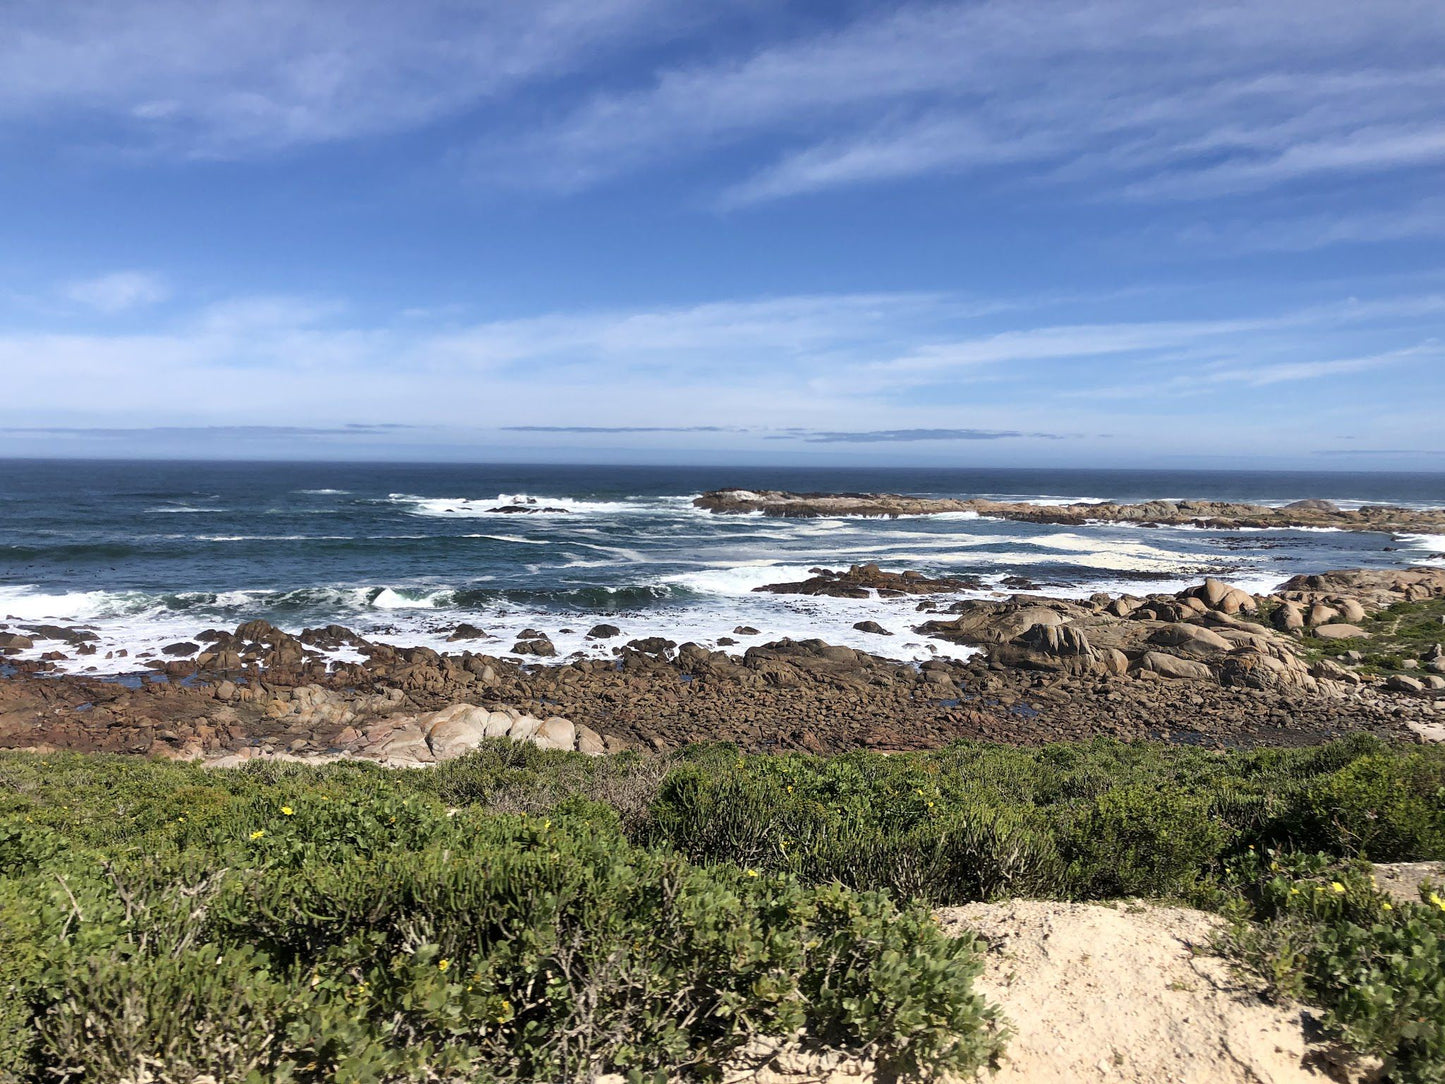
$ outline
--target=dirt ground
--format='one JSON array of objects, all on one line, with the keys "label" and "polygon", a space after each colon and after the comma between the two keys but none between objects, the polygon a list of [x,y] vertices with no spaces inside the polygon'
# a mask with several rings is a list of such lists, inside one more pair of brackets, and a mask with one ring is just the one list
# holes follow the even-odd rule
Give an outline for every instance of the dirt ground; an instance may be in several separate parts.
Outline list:
[{"label": "dirt ground", "polygon": [[[1262,985],[1236,973],[1209,948],[1222,920],[1204,912],[1137,902],[1097,904],[1019,900],[942,909],[938,916],[947,932],[977,931],[987,942],[986,968],[976,987],[1003,1010],[1014,1032],[997,1073],[982,1072],[976,1084],[1322,1084],[1332,1081],[1362,1083],[1377,1078],[1379,1064],[1360,1062],[1320,1039],[1312,1011],[1295,1005],[1269,1003],[1261,997]],[[731,1084],[875,1084],[869,1066],[788,1051],[761,1068],[737,1066],[726,1078]],[[1414,866],[1397,870],[1382,866],[1381,887],[1415,881],[1428,870]]]},{"label": "dirt ground", "polygon": [[1146,1084],[1288,1084],[1292,1082],[1368,1079],[1367,1067],[1346,1065],[1328,1046],[1311,1039],[1316,1027],[1307,1009],[1262,1001],[1259,985],[1237,975],[1208,948],[1220,920],[1203,912],[1136,903],[1095,905],[1042,901],[1014,901],[946,909],[940,916],[946,928],[978,930],[991,947],[979,989],[1002,1007],[1016,1031],[995,1084],[1040,1081],[1107,1081]]}]

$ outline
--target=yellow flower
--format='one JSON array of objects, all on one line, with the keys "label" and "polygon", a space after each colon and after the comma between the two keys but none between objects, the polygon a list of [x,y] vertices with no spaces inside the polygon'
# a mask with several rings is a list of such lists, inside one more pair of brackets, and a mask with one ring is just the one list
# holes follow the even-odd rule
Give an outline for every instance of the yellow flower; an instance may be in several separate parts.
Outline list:
[{"label": "yellow flower", "polygon": [[1345,887],[1340,881],[1333,881],[1330,887],[1335,894],[1343,894],[1347,891]]},{"label": "yellow flower", "polygon": [[281,808],[281,813],[286,816],[292,816],[294,813],[294,809],[288,805],[283,805]]},{"label": "yellow flower", "polygon": [[761,875],[756,870],[749,868],[744,871],[746,876],[752,878],[756,878]]},{"label": "yellow flower", "polygon": [[1437,893],[1431,892],[1428,898],[1429,902],[1435,905],[1443,911],[1445,911],[1445,900]]},{"label": "yellow flower", "polygon": [[437,962],[437,967],[440,972],[446,972],[449,968],[451,963],[449,959],[443,958]]},{"label": "yellow flower", "polygon": [[1382,911],[1393,911],[1393,906],[1388,902],[1382,902],[1381,907]]},{"label": "yellow flower", "polygon": [[264,829],[257,829],[250,834],[250,840],[257,840],[261,838],[266,834]]},{"label": "yellow flower", "polygon": [[1301,892],[1298,887],[1291,887],[1289,894],[1292,896],[1297,895]]}]

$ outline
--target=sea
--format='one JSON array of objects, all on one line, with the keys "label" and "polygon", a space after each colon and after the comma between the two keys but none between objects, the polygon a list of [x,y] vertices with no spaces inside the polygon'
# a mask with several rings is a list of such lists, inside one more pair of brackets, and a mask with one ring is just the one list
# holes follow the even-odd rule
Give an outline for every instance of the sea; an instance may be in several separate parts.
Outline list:
[{"label": "sea", "polygon": [[[959,514],[896,519],[845,517],[805,520],[709,514],[691,504],[702,491],[729,486],[809,492],[887,492],[925,496],[1049,502],[1217,499],[1279,504],[1303,498],[1425,507],[1445,506],[1445,474],[1076,470],[764,468],[0,460],[0,625],[80,624],[98,634],[97,652],[60,661],[60,671],[114,675],[135,670],[164,646],[259,617],[291,632],[335,622],[376,641],[506,654],[525,628],[547,633],[563,661],[579,656],[606,657],[625,639],[658,636],[736,651],[780,637],[817,638],[908,661],[968,651],[917,635],[918,599],[839,599],[757,593],[760,585],[805,579],[811,569],[875,562],[886,570],[977,577],[981,596],[1015,590],[1004,578],[1022,577],[1054,596],[1174,591],[1213,575],[1251,591],[1266,591],[1292,575],[1335,568],[1445,565],[1445,536],[1316,530],[1210,530],[1093,524],[1080,527],[1012,522]],[[447,644],[460,622],[482,628],[487,638]],[[588,639],[587,630],[604,621],[622,629],[618,640]],[[874,621],[893,635],[857,631],[861,621]]]}]

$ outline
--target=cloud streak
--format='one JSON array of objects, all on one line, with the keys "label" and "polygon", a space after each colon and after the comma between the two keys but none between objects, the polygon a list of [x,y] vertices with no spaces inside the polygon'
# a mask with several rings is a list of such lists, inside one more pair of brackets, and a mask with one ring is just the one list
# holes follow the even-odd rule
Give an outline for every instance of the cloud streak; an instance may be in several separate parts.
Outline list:
[{"label": "cloud streak", "polygon": [[970,174],[1021,164],[1038,180],[1131,198],[1188,199],[1254,190],[1306,178],[1409,170],[1445,159],[1445,66],[1445,20],[1438,6],[1411,0],[1385,0],[1366,6],[1331,0],[1307,7],[1282,2],[1161,5],[1139,0],[1035,0],[1025,3],[993,1],[892,6],[829,32],[764,45],[744,56],[663,70],[648,87],[621,92],[601,90],[558,121],[519,143],[520,156],[480,155],[505,175],[528,176],[567,189],[729,147],[755,166],[723,192],[721,203],[733,207],[839,188],[939,174]]},{"label": "cloud streak", "polygon": [[531,83],[559,78],[628,42],[677,28],[678,18],[662,0],[536,0],[532,3],[463,5],[437,0],[400,4],[369,0],[113,0],[56,4],[23,0],[5,7],[6,34],[0,36],[0,122],[41,123],[66,118],[104,118],[112,128],[108,140],[200,158],[241,158],[270,154],[288,148],[412,130],[493,102]]}]

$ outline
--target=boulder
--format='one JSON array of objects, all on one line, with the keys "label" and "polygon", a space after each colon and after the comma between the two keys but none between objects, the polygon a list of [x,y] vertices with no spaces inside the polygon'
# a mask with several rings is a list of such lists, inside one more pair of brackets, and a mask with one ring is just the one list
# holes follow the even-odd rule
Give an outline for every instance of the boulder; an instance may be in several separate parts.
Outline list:
[{"label": "boulder", "polygon": [[33,649],[34,641],[29,637],[16,633],[0,632],[0,651],[19,651]]},{"label": "boulder", "polygon": [[1357,600],[1350,598],[1344,598],[1337,602],[1336,607],[1344,621],[1351,624],[1358,624],[1366,618],[1367,613],[1363,605]]},{"label": "boulder", "polygon": [[435,757],[424,733],[414,720],[409,720],[394,728],[379,742],[366,748],[365,755],[389,764],[400,766],[411,766],[434,763]]},{"label": "boulder", "polygon": [[508,736],[517,719],[517,713],[504,710],[495,710],[488,714],[484,729],[483,736],[487,738],[503,737]]},{"label": "boulder", "polygon": [[588,755],[600,755],[606,752],[606,742],[602,736],[587,726],[578,724],[577,729],[577,739],[576,746],[578,751]]},{"label": "boulder", "polygon": [[1098,669],[1106,673],[1120,675],[1126,674],[1129,669],[1130,663],[1128,656],[1120,649],[1112,647],[1103,647],[1097,649],[1098,660],[1097,665]]},{"label": "boulder", "polygon": [[556,649],[550,639],[544,636],[530,639],[521,639],[513,645],[511,650],[513,654],[530,655],[541,657],[554,657],[557,653]]},{"label": "boulder", "polygon": [[457,704],[421,719],[429,746],[436,760],[441,761],[456,758],[474,749],[486,735],[486,725],[490,715],[487,709],[466,704]]},{"label": "boulder", "polygon": [[1171,679],[1211,681],[1215,678],[1213,672],[1209,667],[1202,663],[1155,651],[1147,651],[1141,658],[1138,665],[1140,669]]},{"label": "boulder", "polygon": [[1205,627],[1181,623],[1173,623],[1159,629],[1148,638],[1151,643],[1173,648],[1181,654],[1198,657],[1207,657],[1230,650],[1233,646],[1229,640]]},{"label": "boulder", "polygon": [[856,630],[876,635],[889,636],[894,635],[876,622],[871,620],[857,622],[852,626]]},{"label": "boulder", "polygon": [[531,740],[538,732],[542,725],[542,721],[529,714],[522,714],[512,724],[507,735],[514,740],[519,741]]},{"label": "boulder", "polygon": [[605,623],[600,623],[593,626],[586,634],[587,638],[594,639],[603,639],[612,638],[621,635],[621,629],[617,626]]},{"label": "boulder", "polygon": [[550,717],[541,723],[531,740],[541,749],[573,750],[576,739],[576,729],[573,723],[561,717]]},{"label": "boulder", "polygon": [[467,623],[460,623],[447,638],[449,642],[487,638],[488,634],[483,629]]},{"label": "boulder", "polygon": [[916,628],[919,633],[968,644],[1003,644],[1015,639],[1036,626],[1063,625],[1068,618],[1060,610],[1030,602],[993,602],[985,600],[971,600],[954,607],[959,616],[951,621],[928,621]]},{"label": "boulder", "polygon": [[1425,687],[1421,681],[1415,678],[1404,675],[1393,675],[1385,681],[1384,688],[1390,691],[1416,693],[1424,691]]},{"label": "boulder", "polygon": [[1274,626],[1282,631],[1293,632],[1302,630],[1305,626],[1304,614],[1298,606],[1292,603],[1287,602],[1282,604],[1273,612],[1272,619]]},{"label": "boulder", "polygon": [[1336,622],[1315,627],[1312,631],[1314,636],[1328,640],[1334,640],[1365,637],[1369,635],[1360,627],[1349,624]]}]

